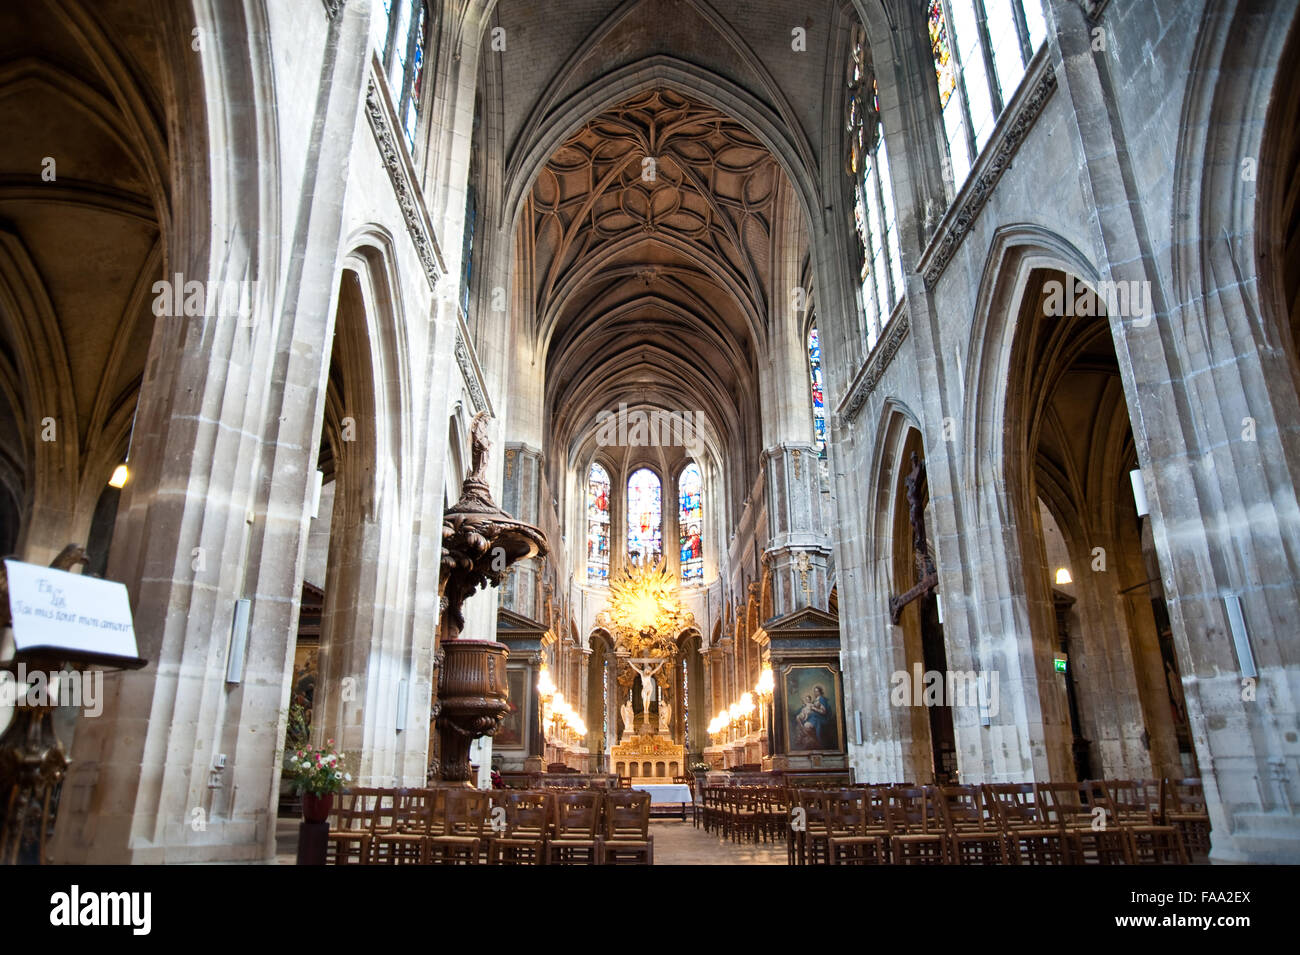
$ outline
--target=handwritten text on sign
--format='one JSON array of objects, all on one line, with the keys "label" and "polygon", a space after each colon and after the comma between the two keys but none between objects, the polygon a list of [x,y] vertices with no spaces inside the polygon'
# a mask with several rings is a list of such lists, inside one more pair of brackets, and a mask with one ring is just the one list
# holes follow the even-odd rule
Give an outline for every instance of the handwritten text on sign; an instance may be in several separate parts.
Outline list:
[{"label": "handwritten text on sign", "polygon": [[130,657],[138,655],[127,591],[123,584],[5,559],[8,578],[15,647],[17,651],[40,646],[52,646],[67,650]]}]

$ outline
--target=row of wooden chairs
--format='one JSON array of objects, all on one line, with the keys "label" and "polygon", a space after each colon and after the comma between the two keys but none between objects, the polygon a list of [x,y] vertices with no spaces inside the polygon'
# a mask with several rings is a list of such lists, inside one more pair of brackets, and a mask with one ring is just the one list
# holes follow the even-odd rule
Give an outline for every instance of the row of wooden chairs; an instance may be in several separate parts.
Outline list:
[{"label": "row of wooden chairs", "polygon": [[[1110,780],[1079,783],[1012,783],[954,786],[868,786],[837,790],[798,790],[793,793],[787,837],[790,864],[1175,864],[1192,861],[1184,833],[1203,822],[1193,814],[1167,813],[1162,786],[1154,781]],[[1189,781],[1183,781],[1191,805],[1196,799]]]},{"label": "row of wooden chairs", "polygon": [[734,842],[775,842],[784,840],[790,817],[790,791],[782,787],[742,786],[705,786],[702,790],[699,806],[698,822],[704,829]]},{"label": "row of wooden chairs", "polygon": [[649,834],[650,798],[648,793],[615,790],[607,791],[517,790],[486,792],[470,789],[402,789],[358,788],[341,793],[333,813],[328,840],[327,861],[336,864],[653,864],[653,837]]}]

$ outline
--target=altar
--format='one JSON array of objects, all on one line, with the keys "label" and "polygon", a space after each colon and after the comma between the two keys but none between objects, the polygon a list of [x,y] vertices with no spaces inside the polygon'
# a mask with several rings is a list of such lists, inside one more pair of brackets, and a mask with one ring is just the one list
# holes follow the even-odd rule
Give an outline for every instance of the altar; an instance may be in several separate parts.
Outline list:
[{"label": "altar", "polygon": [[657,778],[670,780],[683,774],[684,758],[684,747],[666,736],[646,734],[634,737],[611,747],[610,763],[617,775],[634,779]]},{"label": "altar", "polygon": [[633,783],[631,789],[649,793],[652,807],[665,806],[676,806],[681,815],[681,819],[685,820],[686,807],[692,802],[692,795],[689,786],[682,784],[661,784]]},{"label": "altar", "polygon": [[661,563],[630,566],[610,584],[609,608],[596,616],[596,623],[615,638],[607,680],[609,706],[613,744],[609,748],[609,768],[623,779],[652,780],[666,784],[685,774],[683,683],[677,636],[694,623],[693,615],[682,607],[676,593],[676,577]]}]

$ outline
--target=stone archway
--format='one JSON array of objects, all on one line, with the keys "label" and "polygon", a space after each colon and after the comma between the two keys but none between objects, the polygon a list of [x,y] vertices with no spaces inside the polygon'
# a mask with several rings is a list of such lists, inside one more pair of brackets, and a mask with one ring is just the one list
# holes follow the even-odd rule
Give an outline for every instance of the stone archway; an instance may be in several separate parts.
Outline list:
[{"label": "stone archway", "polygon": [[[1158,631],[1157,619],[1165,619],[1162,583],[1142,555],[1143,519],[1137,514],[1130,473],[1137,468],[1137,453],[1106,308],[1116,306],[1070,272],[1039,268],[1027,274],[1011,354],[1006,413],[1006,483],[1023,575],[1033,653],[1043,709],[1053,714],[1046,739],[1078,778],[1141,778],[1183,775],[1166,670],[1179,671],[1169,634]],[[1062,540],[1055,567],[1049,560],[1047,527],[1057,526]],[[1183,743],[1191,743],[1184,725]]]}]

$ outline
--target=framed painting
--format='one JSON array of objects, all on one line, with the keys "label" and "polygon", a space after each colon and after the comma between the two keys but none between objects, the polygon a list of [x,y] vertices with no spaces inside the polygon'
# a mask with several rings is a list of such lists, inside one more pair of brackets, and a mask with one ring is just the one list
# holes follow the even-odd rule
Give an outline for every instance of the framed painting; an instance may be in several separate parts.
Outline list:
[{"label": "framed painting", "polygon": [[522,747],[524,742],[526,708],[528,684],[528,670],[524,668],[509,668],[507,672],[508,700],[509,709],[505,715],[501,726],[494,738],[494,745],[498,747]]},{"label": "framed painting", "polygon": [[838,672],[828,665],[793,664],[787,666],[783,673],[786,720],[786,736],[789,754],[812,752],[843,752],[841,711],[842,701]]}]

